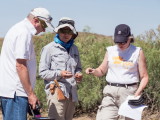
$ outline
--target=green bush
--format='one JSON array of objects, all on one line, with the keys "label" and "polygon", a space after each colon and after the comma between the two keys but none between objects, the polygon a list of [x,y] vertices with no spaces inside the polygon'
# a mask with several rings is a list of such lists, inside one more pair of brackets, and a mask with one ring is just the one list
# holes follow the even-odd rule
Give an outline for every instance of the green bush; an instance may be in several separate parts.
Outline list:
[{"label": "green bush", "polygon": [[38,97],[44,109],[45,112],[47,110],[47,106],[46,95],[44,89],[44,82],[38,75],[38,69],[39,65],[40,57],[41,50],[44,46],[53,41],[53,38],[54,34],[49,33],[45,33],[47,34],[44,34],[40,36],[35,36],[34,39],[35,50],[36,54],[37,64],[37,78],[35,90],[36,94]]},{"label": "green bush", "polygon": [[147,66],[149,77],[149,83],[146,89],[145,88],[145,92],[147,99],[147,104],[148,104],[151,111],[160,111],[160,73],[160,55],[159,57],[160,51],[160,24],[155,32],[155,30],[151,30],[147,31],[144,35],[141,35],[137,37],[137,42],[135,43],[139,46],[141,46],[144,51],[146,58],[147,62]]},{"label": "green bush", "polygon": [[78,47],[80,52],[80,56],[83,70],[83,81],[78,86],[79,90],[78,88],[79,101],[77,105],[77,108],[82,110],[77,112],[84,112],[93,111],[97,110],[97,105],[99,105],[101,101],[102,97],[102,90],[105,85],[105,77],[100,77],[100,78],[88,75],[85,74],[85,69],[88,67],[96,68],[97,67],[100,65],[104,57],[106,51],[106,47],[111,45],[111,38],[102,36],[97,36],[99,35],[84,33],[86,34],[81,34],[81,36],[76,40],[76,44]]},{"label": "green bush", "polygon": [[[88,75],[85,74],[85,69],[88,67],[96,68],[100,65],[104,57],[106,51],[106,47],[112,45],[113,45],[113,41],[111,37],[107,37],[102,35],[87,33],[79,33],[79,35],[76,39],[75,43],[78,47],[79,49],[80,55],[83,71],[82,70],[83,76],[83,81],[79,84],[78,85],[78,89],[79,101],[77,105],[77,113],[88,112],[93,111],[97,111],[97,106],[101,103],[102,97],[102,91],[105,85],[106,85],[105,76],[103,77],[96,77]],[[160,28],[159,26],[156,32],[152,30],[147,32],[143,35],[137,36],[134,44],[142,48],[145,54],[147,62],[147,66],[149,77],[149,83],[147,87],[144,91],[146,95],[147,99],[147,105],[148,103],[150,109],[154,111],[154,110],[158,110],[160,111],[160,61],[159,53],[160,55]],[[47,33],[40,36],[35,36],[34,39],[35,48],[37,61],[37,69],[39,64],[40,54],[41,49],[47,44],[53,41],[53,38],[54,34],[48,33]],[[38,73],[38,69],[37,70],[37,81],[35,91],[42,104],[44,109],[47,109],[46,100],[46,96],[44,90],[44,84],[43,80],[39,78]]]}]

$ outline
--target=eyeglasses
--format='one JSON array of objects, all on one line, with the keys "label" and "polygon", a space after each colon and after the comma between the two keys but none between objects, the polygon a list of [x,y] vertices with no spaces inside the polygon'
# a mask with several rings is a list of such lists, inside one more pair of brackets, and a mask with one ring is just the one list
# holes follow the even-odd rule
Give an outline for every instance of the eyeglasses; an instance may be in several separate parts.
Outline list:
[{"label": "eyeglasses", "polygon": [[74,28],[74,21],[72,20],[61,20],[60,22],[59,20],[59,25],[57,26],[64,24],[69,24],[73,26]]},{"label": "eyeglasses", "polygon": [[37,16],[38,18],[46,20],[47,22],[51,22],[52,21],[52,17],[49,16],[49,18],[46,18],[41,16]]},{"label": "eyeglasses", "polygon": [[73,33],[73,31],[69,29],[59,29],[59,32],[63,34],[68,34],[72,35]]},{"label": "eyeglasses", "polygon": [[39,19],[37,20],[39,20],[41,25],[43,29],[46,29],[48,26],[47,25],[43,20]]},{"label": "eyeglasses", "polygon": [[124,45],[128,42],[115,42],[116,44],[120,45]]}]

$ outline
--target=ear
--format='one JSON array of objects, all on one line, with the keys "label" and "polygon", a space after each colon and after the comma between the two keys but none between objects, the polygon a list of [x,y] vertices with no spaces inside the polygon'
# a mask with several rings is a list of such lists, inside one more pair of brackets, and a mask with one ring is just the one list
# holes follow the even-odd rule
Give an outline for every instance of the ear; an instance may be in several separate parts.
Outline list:
[{"label": "ear", "polygon": [[38,26],[36,25],[40,22],[37,17],[34,17],[31,21],[34,26]]},{"label": "ear", "polygon": [[40,22],[38,18],[36,17],[33,19],[35,23],[39,23]]}]

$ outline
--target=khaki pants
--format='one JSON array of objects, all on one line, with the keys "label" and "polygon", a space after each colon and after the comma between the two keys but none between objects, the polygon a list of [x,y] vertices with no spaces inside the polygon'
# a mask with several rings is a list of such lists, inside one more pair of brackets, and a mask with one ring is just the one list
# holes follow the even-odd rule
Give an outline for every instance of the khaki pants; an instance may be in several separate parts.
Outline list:
[{"label": "khaki pants", "polygon": [[72,120],[74,112],[75,112],[75,102],[71,102],[73,101],[70,99],[68,99],[60,101],[57,100],[57,95],[55,91],[55,94],[51,95],[50,93],[48,97],[48,102],[47,102],[49,109],[48,117],[49,117],[56,120]]},{"label": "khaki pants", "polygon": [[126,87],[128,88],[124,87],[119,87],[107,85],[107,87],[106,85],[103,91],[104,97],[100,106],[99,107],[96,118],[96,120],[132,120],[132,119],[121,116],[118,115],[118,110],[120,106],[126,99],[128,95],[133,95],[137,89],[138,87],[137,85]]}]

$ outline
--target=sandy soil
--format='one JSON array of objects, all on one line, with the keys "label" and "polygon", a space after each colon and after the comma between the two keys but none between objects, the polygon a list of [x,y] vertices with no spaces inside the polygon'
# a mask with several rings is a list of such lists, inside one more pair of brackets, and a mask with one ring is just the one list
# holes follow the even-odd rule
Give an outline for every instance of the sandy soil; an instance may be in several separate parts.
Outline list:
[{"label": "sandy soil", "polygon": [[2,114],[0,109],[0,120],[2,120]]},{"label": "sandy soil", "polygon": [[73,118],[73,120],[97,120],[94,118],[89,117],[86,115],[84,116],[82,116],[77,118]]},{"label": "sandy soil", "polygon": [[[160,113],[156,113],[151,115],[146,113],[147,112],[144,112],[143,117],[143,119],[141,120],[160,120]],[[96,115],[95,114],[89,115],[86,114],[73,118],[73,120],[96,120],[95,117]],[[2,116],[1,111],[0,109],[0,120],[2,120]]]}]

